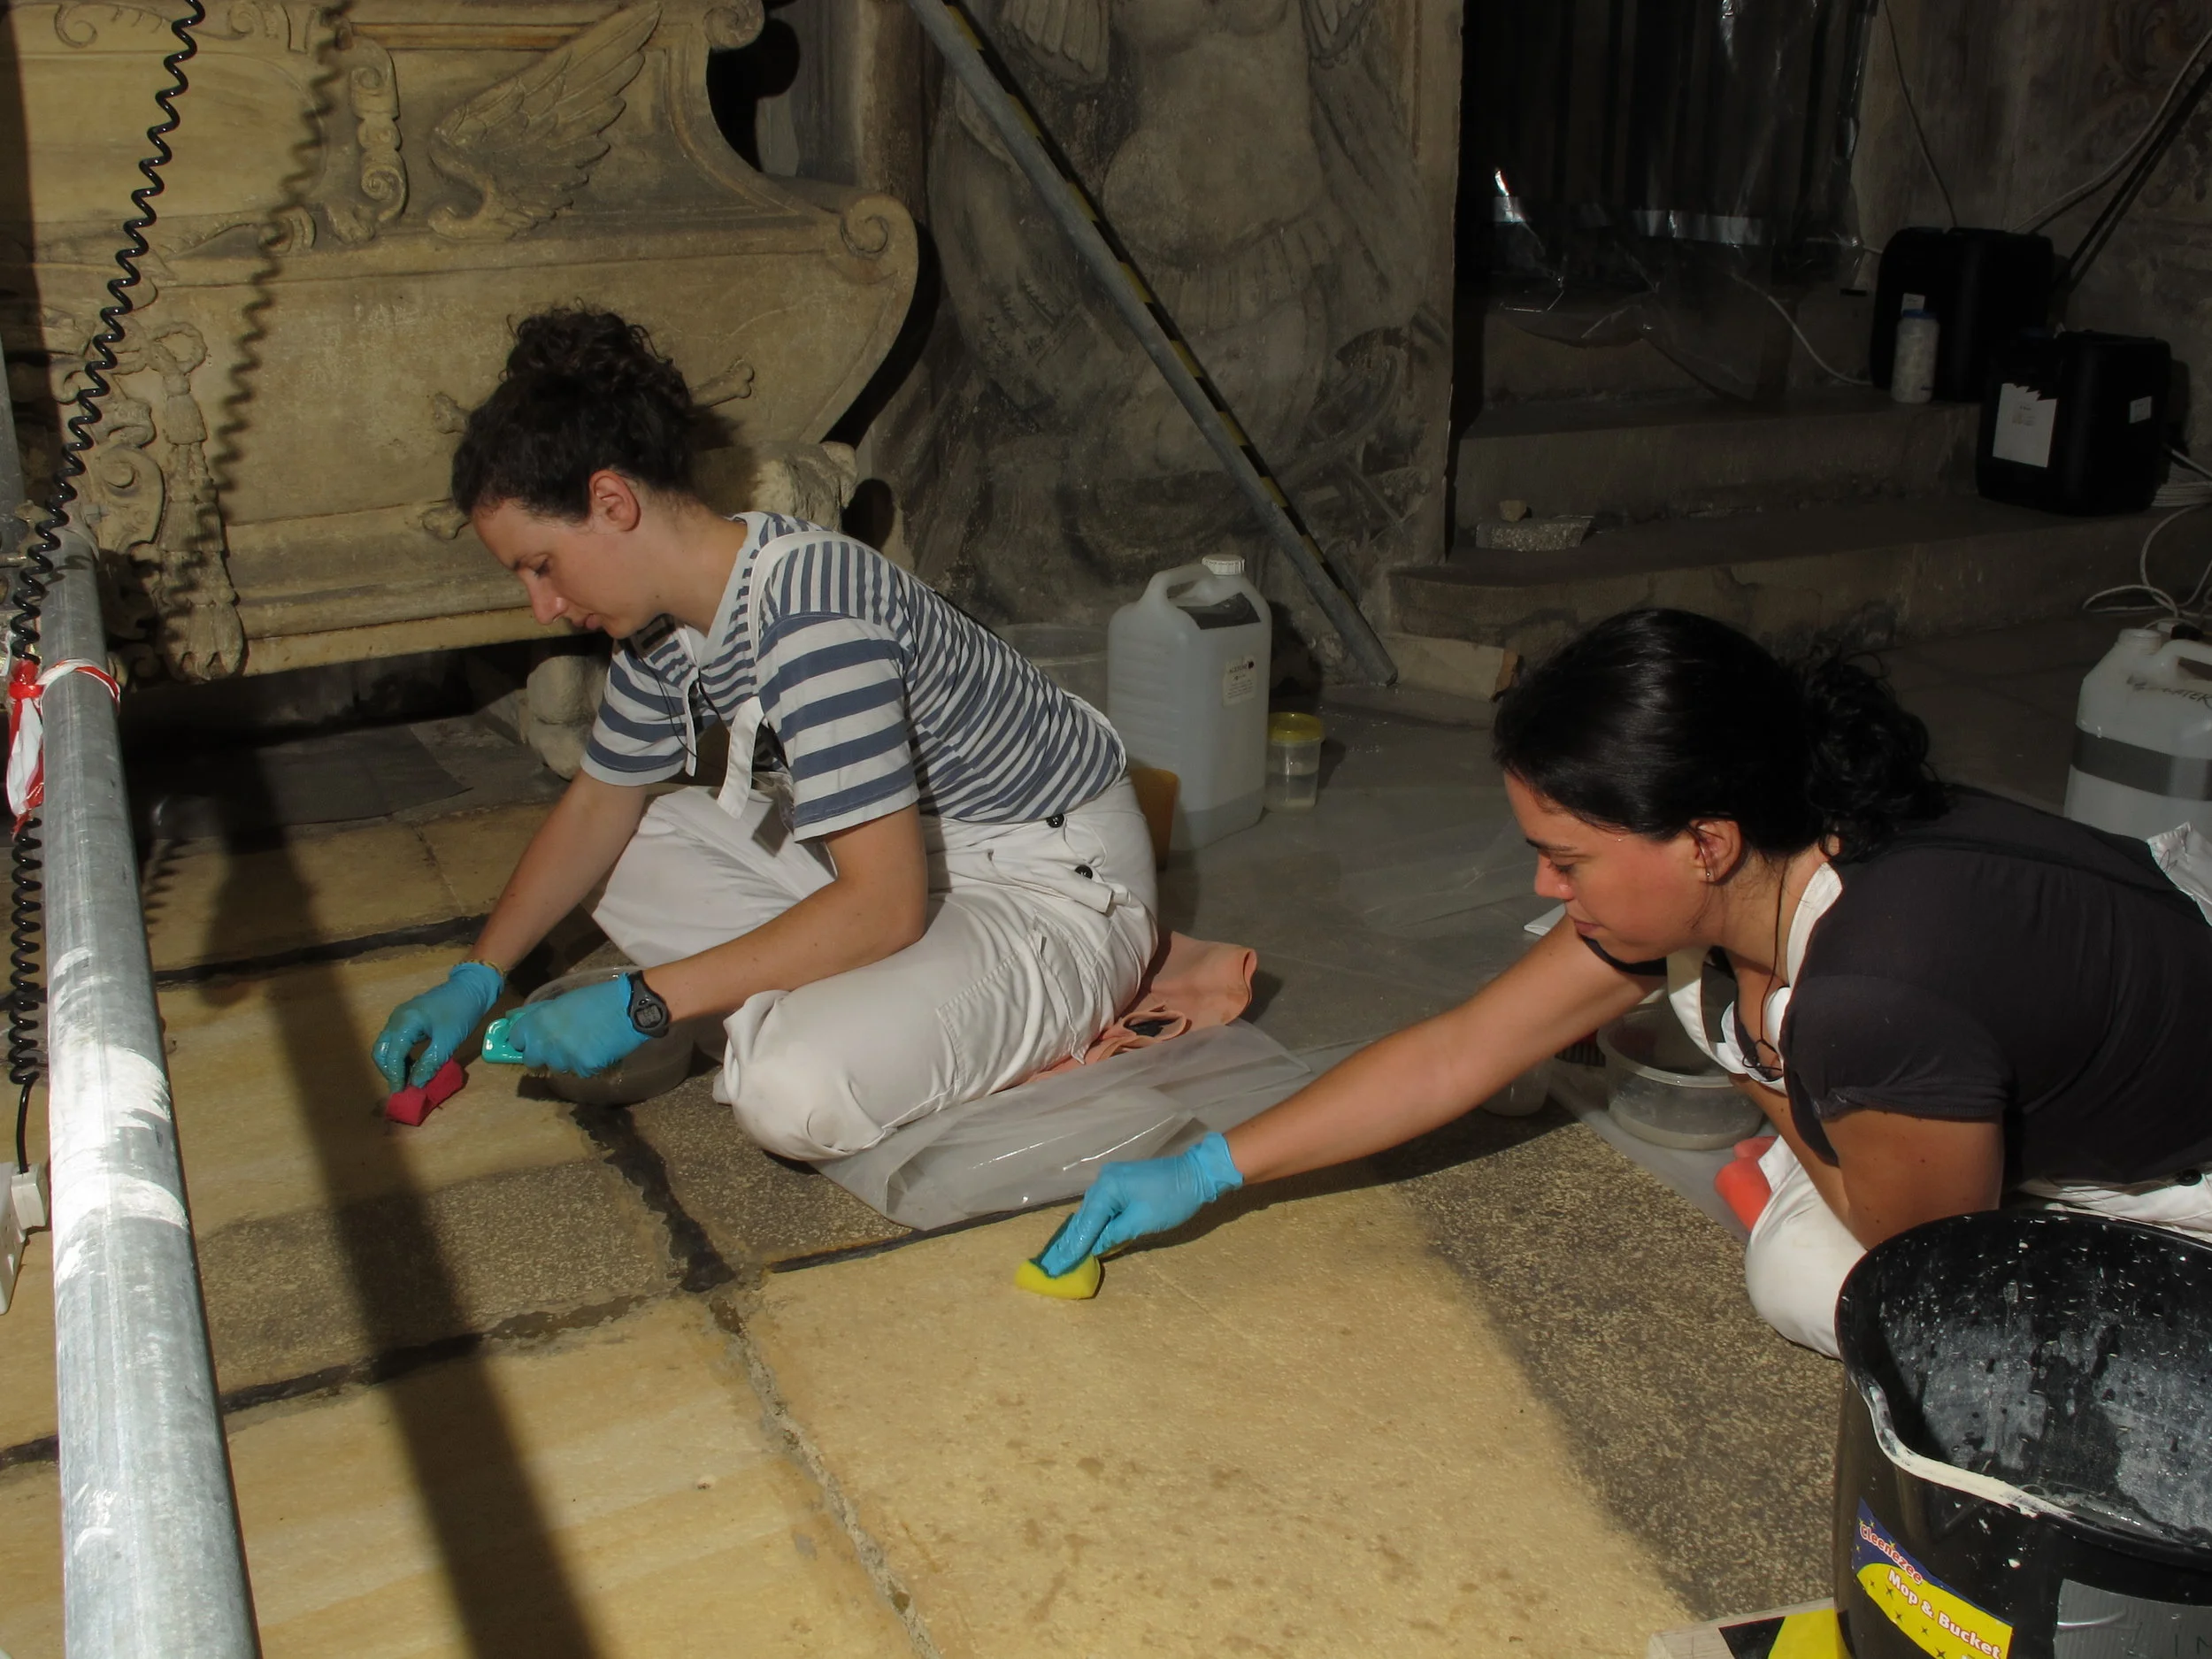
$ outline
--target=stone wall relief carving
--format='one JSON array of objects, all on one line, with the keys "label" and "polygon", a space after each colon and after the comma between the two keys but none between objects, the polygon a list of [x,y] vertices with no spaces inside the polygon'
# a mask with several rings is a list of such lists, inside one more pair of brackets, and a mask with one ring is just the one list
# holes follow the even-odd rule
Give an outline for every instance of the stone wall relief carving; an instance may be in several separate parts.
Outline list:
[{"label": "stone wall relief carving", "polygon": [[[1033,101],[1194,349],[1325,537],[1341,549],[1374,542],[1402,523],[1432,482],[1416,460],[1424,419],[1406,394],[1414,366],[1446,343],[1440,319],[1429,313],[1426,212],[1396,91],[1398,73],[1376,0],[1006,0],[991,25]],[[1087,609],[1141,575],[1253,530],[1188,418],[1103,307],[973,106],[957,91],[943,104],[932,158],[932,207],[960,333],[988,390],[965,429],[941,441],[973,447],[990,481],[974,516],[1028,547],[1007,546],[969,597],[985,611],[1020,611],[1018,563],[1051,558],[1039,541],[1058,540],[1088,576]]]},{"label": "stone wall relief carving", "polygon": [[[662,15],[662,4],[644,0],[576,30],[527,65],[448,109],[427,136],[427,155],[437,171],[476,197],[469,210],[442,204],[427,216],[431,229],[457,241],[503,241],[539,227],[569,206],[610,146],[603,134],[624,111],[621,92],[637,76]],[[214,0],[198,33],[204,53],[235,53],[282,69],[297,96],[297,115],[322,164],[304,198],[345,245],[366,242],[400,217],[411,197],[398,73],[392,54],[337,5]],[[55,9],[53,27],[63,44],[82,51],[102,47],[113,28],[146,35],[149,50],[166,43],[166,11],[139,0],[73,0]],[[758,31],[758,4],[704,11],[691,31],[709,44],[737,40],[748,25]],[[271,216],[267,206],[239,209],[190,227],[191,243]],[[183,226],[172,218],[162,240],[172,253],[181,250]],[[294,227],[290,244],[311,244],[312,228]]]},{"label": "stone wall relief carving", "polygon": [[[265,0],[211,0],[204,20],[195,32],[200,50],[185,71],[188,76],[227,82],[220,90],[229,102],[251,105],[254,119],[287,139],[289,152],[309,154],[322,176],[310,187],[240,162],[234,150],[258,134],[204,133],[188,120],[171,142],[176,156],[165,171],[160,216],[150,239],[164,254],[175,257],[241,227],[269,227],[296,243],[312,239],[303,221],[307,204],[326,206],[334,223],[364,200],[373,219],[395,188],[404,201],[403,165],[396,178],[397,130],[379,127],[377,78],[391,88],[390,59],[379,48],[350,39],[333,7],[311,4],[270,4]],[[169,10],[138,0],[72,0],[52,9],[53,36],[71,54],[155,58],[174,48]],[[135,145],[104,145],[115,167],[127,167],[143,150],[142,124],[123,124]],[[361,158],[349,184],[329,165],[342,151]],[[342,104],[355,127],[339,136],[334,111]],[[132,63],[129,83],[142,97],[143,72]],[[96,188],[83,191],[85,200],[106,202],[109,191]],[[333,94],[331,84],[357,78],[361,83]]]},{"label": "stone wall relief carving", "polygon": [[342,20],[334,29],[330,57],[343,87],[350,131],[342,119],[326,119],[322,135],[326,159],[317,198],[339,240],[350,245],[368,242],[405,210],[410,181],[401,144],[399,97],[396,69],[388,51]]},{"label": "stone wall relief carving", "polygon": [[[693,378],[700,401],[775,450],[787,495],[833,504],[851,485],[832,452],[809,444],[864,383],[893,335],[915,271],[913,228],[895,203],[850,189],[797,189],[752,171],[720,135],[706,87],[709,54],[750,41],[763,27],[762,0],[594,0],[555,9],[526,0],[210,0],[145,273],[81,488],[104,562],[125,654],[140,668],[199,679],[238,671],[250,632],[259,667],[275,667],[296,637],[325,652],[355,648],[336,636],[423,618],[483,614],[487,585],[442,489],[442,460],[464,408],[488,390],[497,329],[523,305],[602,297],[648,323]],[[79,388],[146,120],[135,112],[173,38],[173,0],[0,0],[0,71],[33,88],[26,190],[0,173],[0,223],[27,229],[42,317],[12,294],[0,296],[19,377],[43,378],[60,413]],[[375,423],[338,497],[314,473],[324,422]],[[454,383],[423,387],[397,342],[419,341]],[[699,267],[721,261],[764,280],[723,305],[729,284]],[[751,442],[726,444],[714,465],[730,476],[759,459]],[[455,562],[453,611],[434,610],[448,557]],[[326,401],[334,379],[351,375],[342,417]]]},{"label": "stone wall relief carving", "polygon": [[[2101,59],[2093,83],[2092,100],[2080,126],[2086,137],[2074,147],[2085,173],[2117,151],[2137,134],[2212,23],[2212,6],[2202,0],[2111,0],[2103,20]],[[2207,166],[2212,166],[2212,106],[2200,105],[2185,126],[2168,158],[2146,184],[2134,211],[2149,216],[2201,224],[2212,220],[2207,210]]]},{"label": "stone wall relief carving", "polygon": [[[227,677],[242,664],[244,642],[225,564],[223,528],[207,454],[209,426],[193,389],[192,375],[208,361],[207,344],[196,327],[182,320],[164,321],[150,311],[130,319],[111,378],[111,387],[78,485],[88,529],[107,559],[103,572],[112,626],[134,672],[160,669],[186,680]],[[65,405],[89,380],[81,366],[59,373],[52,388],[58,403]],[[78,349],[62,361],[81,363],[89,357],[89,330],[78,330]]]},{"label": "stone wall relief carving", "polygon": [[662,11],[657,4],[641,4],[618,11],[527,66],[447,112],[429,138],[429,157],[437,170],[480,196],[475,211],[465,214],[446,204],[432,211],[429,223],[440,234],[460,241],[503,241],[535,228],[567,207],[611,146],[602,134],[625,110],[620,92],[636,77]]}]

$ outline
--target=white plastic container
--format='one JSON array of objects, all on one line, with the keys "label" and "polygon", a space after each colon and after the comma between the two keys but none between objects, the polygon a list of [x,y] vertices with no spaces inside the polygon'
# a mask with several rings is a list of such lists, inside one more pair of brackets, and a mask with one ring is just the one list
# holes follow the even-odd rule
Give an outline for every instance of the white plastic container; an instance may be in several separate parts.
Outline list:
[{"label": "white plastic container", "polygon": [[1893,402],[1916,405],[1932,401],[1940,329],[1939,320],[1925,310],[1908,310],[1901,314],[1896,330],[1890,390]]},{"label": "white plastic container", "polygon": [[1215,557],[1156,574],[1141,598],[1115,613],[1108,629],[1108,716],[1126,744],[1133,764],[1173,772],[1179,780],[1171,844],[1177,850],[1200,848],[1256,822],[1262,810],[1267,734],[1271,626],[1267,603],[1244,575],[1241,558]]},{"label": "white plastic container", "polygon": [[1310,810],[1317,803],[1321,750],[1326,732],[1322,722],[1312,715],[1285,711],[1270,716],[1263,804],[1269,812]]},{"label": "white plastic container", "polygon": [[2110,652],[2084,678],[2078,710],[2073,756],[2065,802],[2065,816],[2104,830],[2145,838],[2188,822],[2212,834],[2212,644],[2170,638],[2169,626],[2124,629]]}]

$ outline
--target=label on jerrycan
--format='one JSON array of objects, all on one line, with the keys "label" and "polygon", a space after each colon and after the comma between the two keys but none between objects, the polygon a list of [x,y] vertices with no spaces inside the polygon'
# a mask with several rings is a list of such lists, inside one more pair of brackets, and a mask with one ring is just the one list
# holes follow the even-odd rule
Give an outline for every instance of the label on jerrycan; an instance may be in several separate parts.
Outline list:
[{"label": "label on jerrycan", "polygon": [[1230,664],[1224,672],[1222,692],[1223,707],[1233,707],[1251,701],[1260,694],[1257,657],[1245,657]]}]

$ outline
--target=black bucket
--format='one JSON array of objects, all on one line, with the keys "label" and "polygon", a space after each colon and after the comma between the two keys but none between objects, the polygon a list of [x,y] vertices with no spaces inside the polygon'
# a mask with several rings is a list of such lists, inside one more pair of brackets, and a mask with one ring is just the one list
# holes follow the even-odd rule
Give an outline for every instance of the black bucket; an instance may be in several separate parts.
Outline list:
[{"label": "black bucket", "polygon": [[1870,1250],[1844,1285],[1837,1314],[1847,1383],[1836,1474],[1835,1594],[1845,1639],[1856,1659],[2200,1659],[2212,1655],[2212,1246],[2147,1226],[2047,1213],[1993,1212],[1936,1221]]}]

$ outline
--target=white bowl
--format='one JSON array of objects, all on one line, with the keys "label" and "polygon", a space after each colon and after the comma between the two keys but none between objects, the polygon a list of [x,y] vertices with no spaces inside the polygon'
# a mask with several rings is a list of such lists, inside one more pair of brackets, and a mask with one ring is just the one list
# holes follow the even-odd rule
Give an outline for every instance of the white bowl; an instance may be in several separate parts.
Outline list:
[{"label": "white bowl", "polygon": [[1689,1041],[1671,1006],[1663,1002],[1639,1008],[1601,1030],[1597,1039],[1606,1064],[1609,1115],[1627,1132],[1651,1143],[1677,1149],[1706,1150],[1727,1147],[1758,1132],[1765,1121],[1763,1112],[1738,1089],[1730,1076]]},{"label": "white bowl", "polygon": [[[612,1107],[634,1105],[664,1094],[681,1084],[687,1073],[698,1022],[680,1022],[662,1037],[648,1041],[614,1065],[588,1078],[550,1070],[542,1074],[555,1094],[573,1103]],[[575,972],[548,982],[526,997],[525,1005],[546,1001],[567,992],[622,977],[636,971],[632,965]]]}]

